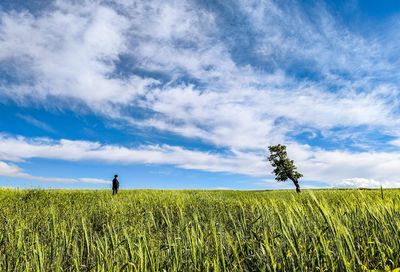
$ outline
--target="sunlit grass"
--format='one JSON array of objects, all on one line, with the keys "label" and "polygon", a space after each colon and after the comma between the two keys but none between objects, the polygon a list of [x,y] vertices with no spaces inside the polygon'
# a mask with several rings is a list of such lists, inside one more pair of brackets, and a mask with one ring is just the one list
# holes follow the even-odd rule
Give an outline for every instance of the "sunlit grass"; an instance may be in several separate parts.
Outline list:
[{"label": "sunlit grass", "polygon": [[110,191],[67,191],[14,190],[2,189],[0,193],[0,271],[213,271],[339,271],[390,270],[400,266],[400,190],[385,190],[383,200],[379,190],[331,190],[305,191],[300,194],[290,191],[245,192],[241,191],[181,191],[147,190],[120,191],[118,195],[113,197]]}]

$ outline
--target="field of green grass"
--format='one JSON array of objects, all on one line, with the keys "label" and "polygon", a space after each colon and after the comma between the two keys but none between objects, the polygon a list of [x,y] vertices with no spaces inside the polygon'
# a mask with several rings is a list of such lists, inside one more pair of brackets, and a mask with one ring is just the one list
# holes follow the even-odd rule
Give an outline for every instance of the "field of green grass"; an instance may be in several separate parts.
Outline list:
[{"label": "field of green grass", "polygon": [[0,189],[0,271],[310,271],[345,271],[390,270],[400,267],[400,190],[384,190],[383,200],[379,190],[305,190],[300,194],[290,191],[215,191],[123,190],[116,196],[111,196],[111,191],[27,190]]}]

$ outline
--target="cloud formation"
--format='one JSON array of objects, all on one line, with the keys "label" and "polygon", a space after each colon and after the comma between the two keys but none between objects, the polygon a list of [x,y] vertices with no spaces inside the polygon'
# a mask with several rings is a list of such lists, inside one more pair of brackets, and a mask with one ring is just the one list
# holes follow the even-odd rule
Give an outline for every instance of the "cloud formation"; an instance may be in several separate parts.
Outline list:
[{"label": "cloud formation", "polygon": [[[58,141],[45,138],[38,138],[10,137],[3,134],[0,139],[0,160],[2,164],[0,175],[40,180],[44,181],[83,182],[104,182],[94,179],[65,179],[34,177],[25,173],[15,165],[3,161],[7,161],[16,163],[35,158],[39,158],[72,161],[95,161],[103,163],[136,164],[153,164],[172,165],[179,168],[186,169],[239,174],[263,178],[272,170],[267,163],[265,155],[241,152],[237,152],[229,154],[221,154],[185,149],[179,146],[161,145],[151,145],[134,148],[112,145],[104,145],[97,142],[83,141],[75,141],[63,139]],[[357,154],[340,151],[326,151],[292,143],[288,145],[289,149],[289,156],[295,159],[300,171],[306,176],[307,180],[322,181],[334,187],[378,187],[382,184],[386,187],[395,187],[400,186],[400,171],[397,167],[400,163],[400,154],[393,152],[382,152],[376,153],[362,152]]]},{"label": "cloud formation", "polygon": [[[374,186],[376,180],[395,185],[400,176],[395,166],[399,159],[395,152],[379,149],[372,139],[368,138],[371,132],[394,139],[399,137],[398,105],[398,78],[392,76],[400,67],[393,59],[395,46],[389,46],[378,39],[353,31],[337,20],[323,4],[316,4],[306,11],[295,1],[291,2],[291,9],[273,1],[237,1],[228,7],[221,4],[218,10],[197,1],[114,1],[57,2],[38,14],[28,12],[0,11],[0,64],[12,79],[0,80],[0,94],[21,104],[37,103],[41,105],[75,109],[84,107],[104,118],[136,128],[154,128],[161,133],[168,132],[225,149],[225,153],[190,150],[184,146],[156,145],[145,145],[135,148],[128,148],[115,145],[104,145],[99,142],[3,137],[0,150],[12,162],[39,157],[67,160],[94,160],[123,163],[169,164],[182,168],[260,176],[270,172],[266,166],[264,149],[270,144],[285,143],[308,179],[359,186],[361,178]],[[295,136],[309,131],[331,144],[344,143],[334,150],[301,142]],[[139,118],[131,112],[140,110],[150,113]],[[395,150],[397,141],[386,142]],[[44,128],[40,123],[29,120]]]},{"label": "cloud formation", "polygon": [[0,86],[4,94],[18,101],[22,101],[27,98],[45,102],[48,98],[67,99],[77,99],[83,101],[92,107],[98,106],[105,102],[110,103],[123,103],[131,101],[133,97],[144,90],[147,85],[153,82],[149,79],[144,79],[138,76],[133,76],[124,80],[111,77],[115,66],[114,61],[118,60],[119,55],[126,50],[126,42],[124,36],[129,26],[126,18],[119,15],[112,8],[89,2],[79,5],[57,2],[56,8],[37,16],[27,13],[2,13],[0,28],[0,60],[17,79],[10,84]]},{"label": "cloud formation", "polygon": [[185,169],[191,169],[215,172],[222,172],[242,174],[256,176],[263,175],[263,171],[265,164],[262,156],[256,156],[238,152],[230,155],[214,154],[213,153],[190,150],[178,146],[160,145],[156,145],[140,146],[136,148],[129,148],[121,146],[111,145],[104,145],[97,142],[83,141],[74,141],[63,139],[57,141],[45,138],[37,138],[29,139],[22,137],[13,137],[1,136],[0,141],[0,160],[6,160],[17,163],[32,158],[41,158],[72,161],[96,161],[108,163],[133,164],[156,164],[173,165]]}]

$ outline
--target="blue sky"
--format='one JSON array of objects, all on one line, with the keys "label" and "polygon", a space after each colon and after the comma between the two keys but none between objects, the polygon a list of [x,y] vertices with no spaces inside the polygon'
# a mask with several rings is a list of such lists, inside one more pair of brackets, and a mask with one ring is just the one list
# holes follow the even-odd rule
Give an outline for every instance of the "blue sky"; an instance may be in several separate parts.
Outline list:
[{"label": "blue sky", "polygon": [[130,1],[119,0],[97,1],[13,1],[0,2],[0,186],[47,188],[109,188],[113,174],[119,173],[122,188],[203,188],[258,189],[291,188],[292,184],[275,182],[266,158],[267,145],[282,143],[287,145],[289,154],[304,175],[301,184],[306,188],[341,187],[400,187],[399,91],[400,3],[394,0],[378,1]]}]

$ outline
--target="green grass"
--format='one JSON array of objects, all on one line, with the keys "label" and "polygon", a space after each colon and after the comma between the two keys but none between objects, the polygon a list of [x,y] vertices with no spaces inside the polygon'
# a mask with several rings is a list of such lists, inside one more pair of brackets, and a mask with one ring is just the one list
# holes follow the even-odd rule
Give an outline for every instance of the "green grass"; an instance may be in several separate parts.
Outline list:
[{"label": "green grass", "polygon": [[249,271],[337,271],[390,270],[400,266],[400,190],[385,190],[383,200],[379,190],[325,190],[305,191],[298,195],[291,191],[246,192],[242,191],[188,191],[142,190],[122,191],[115,197],[111,197],[111,191],[67,191],[15,190],[1,189],[0,194],[0,271]]}]

